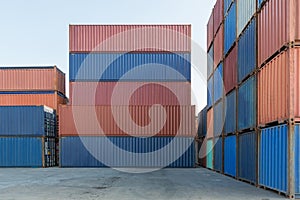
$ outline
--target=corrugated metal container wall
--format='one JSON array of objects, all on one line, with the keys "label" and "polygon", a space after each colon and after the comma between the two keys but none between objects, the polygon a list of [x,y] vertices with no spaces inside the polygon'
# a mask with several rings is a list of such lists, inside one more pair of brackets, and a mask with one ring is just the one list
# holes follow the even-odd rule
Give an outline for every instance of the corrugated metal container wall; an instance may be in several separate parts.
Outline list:
[{"label": "corrugated metal container wall", "polygon": [[[126,136],[130,135],[135,136],[151,136],[155,135],[160,136],[183,136],[194,137],[196,136],[195,115],[195,106],[162,106],[154,105],[152,106],[72,106],[61,106],[59,113],[60,118],[59,129],[59,136],[66,136]],[[98,118],[95,119],[90,117],[94,115]]]},{"label": "corrugated metal container wall", "polygon": [[242,32],[243,30],[250,20],[255,13],[256,11],[256,1],[258,0],[238,0],[237,3],[237,35],[239,36]]},{"label": "corrugated metal container wall", "polygon": [[[195,151],[193,138],[183,138],[161,137],[142,138],[130,137],[62,137],[60,140],[60,167],[105,167],[105,165],[109,165],[111,167],[163,167],[164,162],[170,160],[170,163],[174,157],[174,162],[169,164],[168,167],[194,167],[195,163]],[[172,147],[172,151],[161,150],[165,147],[173,141]],[[110,151],[111,147],[118,148],[114,152]],[[157,154],[147,155],[146,153],[152,153],[157,151]],[[176,159],[181,151],[183,155],[177,159]],[[141,153],[145,154],[145,156],[141,157]]]},{"label": "corrugated metal container wall", "polygon": [[202,152],[203,151],[205,155],[201,155],[200,153],[199,158],[199,162],[200,166],[205,167],[206,167],[206,158],[207,160],[206,155],[206,148],[207,148],[206,146],[207,140],[203,139],[198,146],[198,152]]},{"label": "corrugated metal container wall", "polygon": [[214,109],[213,107],[207,111],[207,138],[212,138],[214,134]]},{"label": "corrugated metal container wall", "polygon": [[0,91],[44,91],[53,90],[58,91],[65,94],[65,75],[59,70],[55,67],[30,67],[32,68],[26,67],[0,67]]},{"label": "corrugated metal container wall", "polygon": [[262,3],[267,0],[257,0],[258,6],[258,8],[261,8]]},{"label": "corrugated metal container wall", "polygon": [[222,138],[214,138],[214,145],[215,143],[213,152],[214,154],[214,160],[213,165],[214,163],[214,169],[221,172],[222,170],[222,151],[223,153],[222,146]]},{"label": "corrugated metal container wall", "polygon": [[222,24],[218,32],[217,33],[217,34],[214,41],[214,70],[222,60],[223,59],[224,47],[224,25]]},{"label": "corrugated metal container wall", "polygon": [[214,77],[213,76],[208,80],[208,84],[207,89],[208,87],[207,91],[208,89],[207,94],[207,105],[209,109],[212,105],[213,103],[214,87],[213,89],[214,85],[214,82],[213,84],[214,79],[213,79]]},{"label": "corrugated metal container wall", "polygon": [[217,0],[216,4],[215,5],[213,10],[214,20],[214,35],[216,34],[218,29],[223,21],[224,15],[224,3],[223,1],[225,0]]},{"label": "corrugated metal container wall", "polygon": [[238,90],[238,131],[250,128],[254,128],[256,125],[256,89],[257,91],[256,84],[256,77],[255,75],[251,77],[246,81],[246,82],[242,84]]},{"label": "corrugated metal container wall", "polygon": [[226,112],[226,116],[225,120],[224,131],[225,134],[232,133],[234,133],[236,130],[236,90],[234,90],[226,96],[226,107],[224,112]]},{"label": "corrugated metal container wall", "polygon": [[221,64],[217,67],[217,69],[214,74],[214,103],[215,103],[220,99],[223,97],[224,86],[223,81],[223,63],[219,63]]},{"label": "corrugated metal container wall", "polygon": [[175,52],[191,52],[191,25],[70,25],[69,30],[69,48],[70,52],[129,52],[133,51],[154,52],[160,52],[164,51]]},{"label": "corrugated metal container wall", "polygon": [[234,176],[235,178],[236,174],[236,136],[234,135],[232,136],[227,136],[224,140],[224,173],[228,175]]},{"label": "corrugated metal container wall", "polygon": [[294,149],[295,155],[295,188],[296,198],[298,198],[300,193],[300,169],[299,171],[300,165],[300,154],[299,156],[300,148],[300,126],[299,124],[295,124],[294,132],[295,136],[295,151]]},{"label": "corrugated metal container wall", "polygon": [[213,169],[213,139],[209,139],[211,140],[207,140],[206,151],[206,168]]},{"label": "corrugated metal container wall", "polygon": [[224,60],[224,71],[223,69],[224,77],[224,86],[226,94],[234,88],[237,84],[237,47],[236,45]]},{"label": "corrugated metal container wall", "polygon": [[256,161],[257,163],[256,156],[257,151],[256,148],[257,140],[257,136],[255,132],[248,132],[250,133],[239,134],[238,147],[238,178],[252,182],[252,183],[256,183]]},{"label": "corrugated metal container wall", "polygon": [[207,126],[206,128],[207,122],[207,107],[206,107],[199,113],[198,118],[198,137],[200,138],[204,136],[206,136],[207,130]]},{"label": "corrugated metal container wall", "polygon": [[191,83],[187,82],[70,82],[70,104],[73,105],[151,105],[155,104],[168,105],[191,105]]},{"label": "corrugated metal container wall", "polygon": [[214,23],[213,12],[212,12],[209,19],[207,26],[207,48],[211,48],[210,47],[213,41],[214,35]]},{"label": "corrugated metal container wall", "polygon": [[252,72],[255,70],[256,66],[256,23],[255,19],[253,19],[250,24],[242,35],[239,41],[238,42],[238,81],[240,82]]},{"label": "corrugated metal container wall", "polygon": [[224,126],[223,111],[223,101],[221,101],[215,105],[214,108],[214,136],[219,136],[223,133],[222,132]]},{"label": "corrugated metal container wall", "polygon": [[260,137],[259,158],[259,185],[260,185],[283,192],[287,192],[288,182],[288,129],[287,125],[281,125],[273,127],[262,129]]},{"label": "corrugated metal container wall", "polygon": [[227,12],[228,11],[230,7],[233,2],[234,1],[235,4],[235,0],[229,0],[224,0],[224,16],[226,16]]},{"label": "corrugated metal container wall", "polygon": [[191,81],[191,54],[179,54],[169,53],[151,54],[147,53],[129,54],[108,54],[105,53],[101,54],[69,54],[69,61],[70,81],[143,81]]},{"label": "corrugated metal container wall", "polygon": [[225,19],[224,24],[224,55],[226,55],[234,43],[236,39],[236,2],[234,2],[230,9],[228,14]]},{"label": "corrugated metal container wall", "polygon": [[214,69],[214,59],[213,61],[214,57],[214,44],[212,44],[212,45],[208,51],[207,58],[207,77],[209,78],[212,73],[213,73]]}]

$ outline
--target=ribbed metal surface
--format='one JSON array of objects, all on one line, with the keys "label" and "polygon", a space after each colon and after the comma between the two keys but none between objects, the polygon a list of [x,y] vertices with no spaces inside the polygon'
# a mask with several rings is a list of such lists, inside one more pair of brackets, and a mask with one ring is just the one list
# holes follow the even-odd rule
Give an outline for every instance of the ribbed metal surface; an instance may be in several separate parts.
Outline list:
[{"label": "ribbed metal surface", "polygon": [[198,115],[198,130],[197,128],[198,136],[199,138],[205,136],[206,136],[207,130],[207,107],[205,107]]},{"label": "ribbed metal surface", "polygon": [[214,138],[215,141],[213,142],[215,143],[213,152],[214,154],[214,169],[218,171],[222,171],[222,151],[223,153],[222,148],[222,138]]},{"label": "ribbed metal surface", "polygon": [[214,136],[219,136],[223,133],[222,132],[224,126],[223,111],[223,101],[221,101],[217,103],[214,107],[214,128],[213,133],[214,131]]},{"label": "ribbed metal surface", "polygon": [[224,0],[224,16],[226,16],[227,12],[228,11],[230,7],[233,2],[234,1],[235,4],[235,0],[229,0]]},{"label": "ribbed metal surface", "polygon": [[256,76],[251,76],[246,82],[242,84],[238,90],[238,130],[242,130],[250,128],[254,128],[256,125],[256,89],[257,91],[256,84]]},{"label": "ribbed metal surface", "polygon": [[221,64],[217,67],[217,69],[214,74],[213,77],[214,75],[214,103],[216,103],[221,97],[222,99],[224,89],[223,78],[223,63],[219,63]]},{"label": "ribbed metal surface", "polygon": [[212,138],[214,134],[214,109],[213,107],[211,108],[207,111],[207,138]]},{"label": "ribbed metal surface", "polygon": [[239,134],[238,158],[238,178],[240,178],[249,181],[253,183],[256,183],[256,161],[257,163],[256,156],[257,158],[256,153],[257,152],[256,148],[257,140],[257,136],[255,132],[248,132],[250,133]]},{"label": "ribbed metal surface", "polygon": [[249,26],[248,26],[238,42],[238,81],[240,82],[248,75],[252,72],[253,72],[256,67],[256,22],[254,18]]},{"label": "ribbed metal surface", "polygon": [[209,76],[213,73],[214,67],[214,45],[212,45],[208,51],[207,58],[207,77],[211,77]]},{"label": "ribbed metal surface", "polygon": [[228,14],[225,19],[224,24],[224,54],[226,55],[227,53],[234,43],[236,39],[236,2],[234,2],[229,11]]},{"label": "ribbed metal surface", "polygon": [[255,14],[256,10],[256,1],[258,0],[238,0],[237,3],[237,35],[240,35],[243,30],[247,24],[250,20],[253,15]]},{"label": "ribbed metal surface", "polygon": [[224,67],[223,71],[224,75],[224,85],[226,94],[235,87],[236,87],[237,83],[237,45],[235,45],[232,50],[224,60]]},{"label": "ribbed metal surface", "polygon": [[226,134],[230,133],[234,133],[236,130],[236,90],[234,90],[226,96],[226,107],[225,109],[226,115],[224,129],[224,133]]},{"label": "ribbed metal surface", "polygon": [[70,54],[69,59],[70,81],[191,81],[191,54],[177,54],[169,53],[151,54],[147,53],[129,54]]},{"label": "ribbed metal surface", "polygon": [[[287,125],[281,125],[269,128],[262,129],[260,137],[259,154],[259,185],[265,186],[272,189],[283,192],[287,192],[288,184],[288,129]],[[299,169],[295,170],[298,171]]]},{"label": "ribbed metal surface", "polygon": [[234,134],[233,136],[229,136],[225,137],[224,144],[224,173],[228,175],[234,176],[235,178],[236,174],[236,156],[237,158],[236,151],[236,137]]},{"label": "ribbed metal surface", "polygon": [[207,47],[208,49],[211,45],[214,37],[214,21],[213,12],[212,12],[209,19],[207,26]]},{"label": "ribbed metal surface", "polygon": [[215,37],[213,44],[214,44],[214,70],[218,65],[221,61],[222,61],[224,52],[224,25],[222,24],[219,29],[216,36]]},{"label": "ribbed metal surface", "polygon": [[213,169],[213,139],[209,139],[211,140],[207,140],[206,149],[206,167],[210,169]]},{"label": "ribbed metal surface", "polygon": [[[194,167],[195,163],[195,150],[193,138],[183,138],[161,137],[142,138],[130,137],[62,137],[60,140],[60,167],[105,167],[105,165],[109,165],[111,167],[164,167],[163,164],[169,162],[167,167]],[[167,151],[161,149],[165,147],[172,142],[174,142]],[[111,146],[113,146],[117,149],[121,149],[124,151],[110,151]],[[149,153],[157,151],[158,152],[150,156],[145,153]],[[181,151],[184,155],[180,156]],[[188,149],[185,151],[185,146]]]},{"label": "ribbed metal surface", "polygon": [[267,0],[257,0],[258,6],[258,8],[261,8],[261,4],[265,1]]},{"label": "ribbed metal surface", "polygon": [[214,84],[213,81],[214,81],[213,77],[214,79],[213,75],[208,81],[207,90],[207,104],[208,108],[212,106],[213,102],[213,98],[214,88],[213,89]]},{"label": "ribbed metal surface", "polygon": [[217,0],[213,10],[214,20],[214,33],[215,35],[219,27],[223,21],[224,13],[224,0]]},{"label": "ribbed metal surface", "polygon": [[294,167],[295,173],[295,193],[298,197],[300,193],[300,161],[299,151],[300,153],[300,125],[296,123],[294,131],[295,136],[295,152],[294,150],[295,158],[295,169]]}]

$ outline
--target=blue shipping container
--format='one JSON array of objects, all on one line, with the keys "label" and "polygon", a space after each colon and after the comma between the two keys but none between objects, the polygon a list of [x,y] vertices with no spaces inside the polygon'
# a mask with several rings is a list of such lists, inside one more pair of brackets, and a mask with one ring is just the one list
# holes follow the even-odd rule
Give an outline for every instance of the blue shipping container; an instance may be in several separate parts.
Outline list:
[{"label": "blue shipping container", "polygon": [[242,130],[250,128],[254,128],[256,125],[256,89],[257,91],[256,84],[256,76],[251,76],[246,82],[242,84],[238,90],[238,130]]},{"label": "blue shipping container", "polygon": [[209,76],[213,73],[214,67],[214,47],[213,43],[211,47],[208,51],[207,58],[207,77],[211,77]]},{"label": "blue shipping container", "polygon": [[223,112],[223,103],[221,100],[219,103],[215,105],[213,112],[214,112],[214,116],[213,118],[214,122],[214,126],[213,128],[214,132],[214,136],[217,137],[221,135],[223,130],[224,125]]},{"label": "blue shipping container", "polygon": [[222,138],[215,138],[214,141],[215,139],[214,143],[215,143],[213,152],[214,154],[214,169],[218,171],[222,172],[222,151],[223,153],[222,146]]},{"label": "blue shipping container", "polygon": [[224,89],[223,78],[223,65],[224,64],[220,63],[217,68],[214,74],[214,103],[216,103],[221,97],[222,99]]},{"label": "blue shipping container", "polygon": [[226,134],[230,133],[234,133],[236,130],[236,90],[234,90],[226,96],[226,105],[225,109],[226,115],[225,121],[224,132]]},{"label": "blue shipping container", "polygon": [[235,178],[236,174],[236,137],[237,136],[233,135],[225,138],[224,143],[224,173],[228,175],[234,176]]},{"label": "blue shipping container", "polygon": [[295,156],[295,189],[296,198],[299,198],[300,196],[300,125],[296,123],[294,131],[295,137],[295,152],[294,150]]},{"label": "blue shipping container", "polygon": [[3,136],[56,136],[56,115],[54,110],[45,106],[0,106],[0,119],[1,123],[0,130],[0,135]]},{"label": "blue shipping container", "polygon": [[262,3],[266,0],[258,0],[258,8],[261,8]]},{"label": "blue shipping container", "polygon": [[213,77],[214,79],[213,75],[208,81],[207,90],[207,107],[210,108],[212,106],[213,102],[213,95],[214,91],[213,86]]},{"label": "blue shipping container", "polygon": [[240,38],[238,42],[238,81],[240,82],[247,77],[250,73],[254,71],[256,67],[256,23],[255,19],[253,19],[249,26],[245,29],[245,31]]},{"label": "blue shipping container", "polygon": [[287,125],[279,125],[281,126],[269,127],[271,128],[262,129],[260,136],[259,155],[259,185],[265,186],[269,188],[274,189],[281,192],[287,192],[288,184],[288,179],[287,181],[288,173],[288,164],[287,166],[288,158],[288,129]]},{"label": "blue shipping container", "polygon": [[236,39],[236,2],[234,2],[230,9],[228,14],[225,19],[224,26],[224,54],[226,55],[231,47],[232,47]]},{"label": "blue shipping container", "polygon": [[164,53],[158,54],[143,53],[121,54],[108,54],[105,53],[101,54],[70,54],[69,59],[70,81],[187,81],[191,82],[191,54],[186,53],[184,54]]},{"label": "blue shipping container", "polygon": [[206,136],[207,130],[207,107],[206,107],[199,113],[198,118],[198,136],[199,138],[205,136]]},{"label": "blue shipping container", "polygon": [[226,16],[227,12],[228,11],[230,7],[233,2],[234,1],[236,0],[224,0],[224,16]]},{"label": "blue shipping container", "polygon": [[[180,167],[194,167],[195,163],[195,151],[194,138],[164,137],[138,138],[134,137],[64,137],[60,139],[60,167],[104,167],[108,166],[113,167]],[[111,148],[115,148],[113,152]],[[117,151],[120,149],[124,151]],[[167,148],[163,150],[162,148]]]},{"label": "blue shipping container", "polygon": [[256,183],[256,161],[257,163],[256,156],[257,149],[256,147],[257,141],[257,137],[256,132],[251,132],[242,134],[239,135],[238,148],[238,178],[252,182],[252,183]]}]

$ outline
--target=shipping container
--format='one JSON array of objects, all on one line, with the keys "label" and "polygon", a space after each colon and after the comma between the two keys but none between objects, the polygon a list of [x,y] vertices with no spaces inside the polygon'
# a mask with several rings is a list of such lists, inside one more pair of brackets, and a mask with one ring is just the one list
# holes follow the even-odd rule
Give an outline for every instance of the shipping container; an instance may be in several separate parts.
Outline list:
[{"label": "shipping container", "polygon": [[294,169],[295,175],[294,173],[295,181],[295,197],[298,198],[299,198],[300,194],[300,160],[299,151],[300,153],[300,127],[299,123],[297,123],[294,128],[295,146],[294,154],[295,158],[294,165],[295,163]]},{"label": "shipping container", "polygon": [[228,13],[228,14],[225,19],[224,24],[224,55],[226,55],[233,45],[235,41],[237,36],[236,35],[236,2],[234,2],[231,7]]},{"label": "shipping container", "polygon": [[54,138],[30,137],[0,137],[0,167],[51,167],[55,165],[55,149],[52,148],[55,147],[55,142]]},{"label": "shipping container", "polygon": [[226,94],[232,90],[237,84],[237,46],[234,46],[232,50],[224,60],[224,67],[223,71],[224,75],[223,77],[224,81],[224,85],[225,91]]},{"label": "shipping container", "polygon": [[256,22],[254,18],[249,25],[245,30],[245,31],[241,36],[238,42],[238,79],[239,83],[243,80],[256,69]]},{"label": "shipping container", "polygon": [[213,104],[213,100],[214,90],[213,86],[214,88],[214,84],[213,80],[214,82],[214,78],[213,76],[208,80],[207,91],[207,105],[209,109]]},{"label": "shipping container", "polygon": [[65,94],[65,74],[61,71],[55,66],[50,67],[0,67],[0,91],[48,91],[52,90],[62,92],[60,93]]},{"label": "shipping container", "polygon": [[214,84],[214,91],[213,89],[214,93],[214,103],[215,103],[220,99],[223,97],[224,88],[223,77],[223,63],[220,63],[215,72],[213,76],[215,77],[213,78]]},{"label": "shipping container", "polygon": [[0,136],[48,136],[55,137],[57,136],[56,129],[56,114],[55,110],[45,106],[0,106],[0,119],[1,123],[0,130]]},{"label": "shipping container", "polygon": [[213,139],[209,139],[211,140],[207,140],[206,149],[206,168],[213,169]]},{"label": "shipping container", "polygon": [[213,61],[214,57],[214,44],[212,44],[212,45],[208,51],[207,58],[207,75],[208,79],[210,77],[214,70],[214,59]]},{"label": "shipping container", "polygon": [[207,130],[207,107],[205,107],[198,115],[198,136],[199,138],[204,137],[206,136]]},{"label": "shipping container", "polygon": [[214,124],[214,129],[213,127],[214,136],[217,137],[221,135],[222,135],[223,127],[224,127],[223,110],[223,101],[221,101],[217,103],[214,107],[214,118],[213,116]]},{"label": "shipping container", "polygon": [[256,11],[256,1],[258,0],[237,0],[237,35],[239,36],[242,32]]},{"label": "shipping container", "polygon": [[226,106],[224,110],[224,111],[226,115],[224,129],[224,134],[235,133],[236,129],[236,120],[237,122],[236,113],[236,90],[234,90],[226,96]]},{"label": "shipping container", "polygon": [[[282,52],[265,65],[258,73],[258,125],[264,125],[270,123],[270,122],[287,120],[289,118],[294,118],[299,119],[300,115],[300,106],[298,102],[300,101],[300,93],[299,89],[300,85],[299,81],[300,77],[300,64],[299,60],[300,56],[300,48],[296,47]],[[293,110],[290,111],[291,107]]]},{"label": "shipping container", "polygon": [[80,52],[127,52],[160,52],[164,51],[171,52],[191,52],[191,25],[70,25],[69,30],[69,51],[77,53]]},{"label": "shipping container", "polygon": [[207,26],[207,48],[209,49],[213,41],[214,37],[214,19],[213,12],[212,12],[209,19]]},{"label": "shipping container", "polygon": [[224,0],[217,0],[213,10],[214,20],[213,18],[214,24],[213,22],[214,28],[214,34],[215,36],[217,32],[218,30],[218,29],[223,22],[224,14]]},{"label": "shipping container", "polygon": [[281,125],[272,127],[261,130],[260,138],[259,153],[259,185],[263,186],[282,192],[286,193],[288,188],[288,129],[287,125]]},{"label": "shipping container", "polygon": [[194,137],[196,136],[195,115],[195,106],[167,106],[153,105],[151,106],[61,106],[59,112],[60,119],[59,122],[59,134],[61,137],[66,136],[130,136],[180,136]]},{"label": "shipping container", "polygon": [[235,0],[224,0],[224,17],[226,17],[228,11],[233,3],[237,3],[236,2]]},{"label": "shipping container", "polygon": [[248,181],[255,184],[257,179],[256,178],[256,171],[258,170],[256,166],[257,160],[257,137],[256,132],[249,132],[247,133],[239,134],[238,145],[238,178],[244,180]]},{"label": "shipping container", "polygon": [[191,83],[187,82],[70,82],[70,104],[73,105],[151,105],[155,104],[168,105],[191,105]]},{"label": "shipping container", "polygon": [[247,80],[239,87],[238,92],[238,131],[239,131],[251,128],[255,128],[256,126],[256,97],[257,88],[256,87],[256,75],[254,75]]},{"label": "shipping container", "polygon": [[222,60],[223,59],[224,47],[224,26],[223,23],[218,31],[213,43],[214,45],[214,70],[217,67]]},{"label": "shipping container", "polygon": [[167,137],[152,137],[148,138],[126,137],[62,137],[60,140],[60,167],[107,167],[105,166],[113,167],[178,167],[182,168],[186,167],[190,168],[195,166],[195,153],[194,138]]},{"label": "shipping container", "polygon": [[199,158],[198,158],[200,166],[205,167],[206,167],[206,150],[207,146],[206,148],[207,144],[206,146],[207,140],[205,139],[200,139],[199,145],[198,146],[198,150]]},{"label": "shipping container", "polygon": [[258,15],[258,65],[260,66],[268,60],[274,54],[290,42],[300,39],[300,29],[299,25],[300,13],[300,2],[297,0],[272,0],[266,2]]},{"label": "shipping container", "polygon": [[69,54],[69,65],[70,81],[133,81],[191,81],[191,54],[187,53],[183,54],[167,53],[151,54],[147,53],[127,54],[112,54],[103,53],[99,54]]},{"label": "shipping container", "polygon": [[212,138],[214,134],[214,109],[213,107],[209,109],[208,108],[207,115],[207,138]]},{"label": "shipping container", "polygon": [[223,146],[222,137],[219,138],[214,138],[214,148],[213,152],[214,156],[214,163],[213,161],[214,166],[214,170],[221,172],[223,171],[222,168],[223,159],[222,157],[223,149],[222,144]]},{"label": "shipping container", "polygon": [[62,94],[58,92],[52,91],[41,91],[37,92],[0,92],[0,105],[3,106],[22,106],[39,105],[43,105],[47,106],[56,110],[58,110],[58,106],[61,104],[66,104],[67,100],[65,96]]},{"label": "shipping container", "polygon": [[225,137],[224,142],[224,173],[231,176],[236,177],[236,140],[236,136],[234,135],[230,136]]},{"label": "shipping container", "polygon": [[267,0],[257,0],[258,6],[258,8],[261,8],[262,4]]}]

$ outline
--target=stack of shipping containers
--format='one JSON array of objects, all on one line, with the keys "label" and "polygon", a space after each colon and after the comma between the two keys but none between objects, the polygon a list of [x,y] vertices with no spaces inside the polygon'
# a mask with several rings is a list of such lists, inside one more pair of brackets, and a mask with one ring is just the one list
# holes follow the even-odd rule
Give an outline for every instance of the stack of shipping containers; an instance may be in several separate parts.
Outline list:
[{"label": "stack of shipping containers", "polygon": [[[203,166],[253,184],[275,190],[292,197],[300,194],[299,174],[300,170],[299,153],[299,118],[300,114],[299,107],[300,98],[299,83],[300,68],[299,61],[300,56],[299,45],[300,34],[299,23],[300,2],[296,0],[269,0],[265,1],[259,0],[218,0],[208,23],[208,59],[208,91],[208,105],[200,114],[202,119],[207,118],[207,129],[203,131],[204,121],[199,119],[198,135],[202,138],[206,137],[203,148],[207,148],[206,162],[202,162]],[[219,77],[223,77],[221,83]]]},{"label": "stack of shipping containers", "polygon": [[[61,117],[59,129],[61,150],[60,155],[60,167],[103,167],[108,165],[112,167],[160,167],[167,160],[182,151],[179,157],[169,164],[170,167],[193,167],[195,162],[194,140],[195,132],[195,109],[191,104],[191,25],[70,25],[70,52],[69,56],[70,88],[70,105],[61,107],[60,112]],[[120,154],[110,150],[111,143],[116,147],[133,154],[152,152],[160,150],[167,146],[172,141],[178,144],[163,154],[149,158],[127,157],[124,152]],[[162,113],[161,105],[166,115],[165,121]],[[188,145],[187,151],[181,150]]]}]

